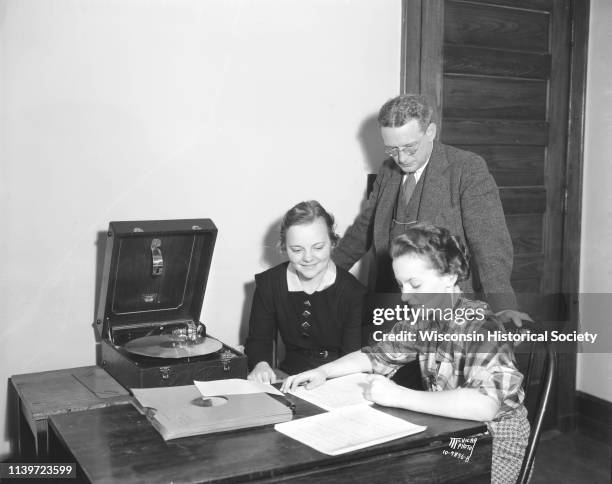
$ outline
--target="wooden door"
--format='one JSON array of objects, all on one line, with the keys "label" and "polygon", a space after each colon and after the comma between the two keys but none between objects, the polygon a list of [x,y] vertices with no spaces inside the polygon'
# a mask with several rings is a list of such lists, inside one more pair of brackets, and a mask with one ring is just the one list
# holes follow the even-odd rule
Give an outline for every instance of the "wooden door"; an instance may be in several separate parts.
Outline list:
[{"label": "wooden door", "polygon": [[[402,92],[422,92],[436,102],[442,142],[480,154],[485,160],[500,189],[500,194],[515,252],[512,281],[521,309],[542,321],[552,321],[567,328],[567,315],[562,298],[541,296],[561,294],[563,290],[564,222],[565,218],[567,154],[570,90],[569,86],[572,32],[571,0],[403,0]],[[570,363],[561,366],[558,391],[574,390],[575,356],[569,356]],[[573,405],[557,399],[554,423],[573,414]]]}]

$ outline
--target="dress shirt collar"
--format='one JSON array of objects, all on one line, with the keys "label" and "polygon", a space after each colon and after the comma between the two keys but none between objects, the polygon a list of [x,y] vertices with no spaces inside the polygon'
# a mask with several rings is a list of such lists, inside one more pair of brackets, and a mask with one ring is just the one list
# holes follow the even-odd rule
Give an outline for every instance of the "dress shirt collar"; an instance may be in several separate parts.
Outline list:
[{"label": "dress shirt collar", "polygon": [[[426,163],[414,172],[415,181],[417,184],[419,180],[428,164],[431,157],[431,154]],[[403,173],[402,180],[403,183],[405,180],[406,173]]]}]

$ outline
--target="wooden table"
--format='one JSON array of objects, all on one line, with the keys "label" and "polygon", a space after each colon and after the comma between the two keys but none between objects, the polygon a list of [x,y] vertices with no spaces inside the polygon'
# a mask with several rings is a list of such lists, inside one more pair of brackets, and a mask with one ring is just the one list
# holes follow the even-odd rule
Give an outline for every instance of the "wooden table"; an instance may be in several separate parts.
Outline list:
[{"label": "wooden table", "polygon": [[[81,479],[95,483],[219,483],[253,481],[260,482],[323,483],[394,482],[425,483],[470,481],[473,477],[490,475],[491,457],[491,438],[482,423],[433,416],[396,409],[377,407],[391,414],[428,427],[425,432],[339,456],[327,456],[275,431],[272,426],[231,432],[189,437],[165,442],[144,417],[129,404],[70,414],[50,416],[49,434],[52,456],[65,462],[78,462]],[[469,463],[452,456],[449,442],[451,437],[473,437],[478,439]],[[295,418],[321,413],[320,409],[292,396],[297,406]]]},{"label": "wooden table", "polygon": [[33,457],[44,458],[47,454],[47,422],[48,416],[109,406],[128,402],[131,398],[128,392],[103,370],[96,366],[82,367],[19,375],[15,375],[10,378],[11,392],[17,400],[17,451],[20,457]]}]

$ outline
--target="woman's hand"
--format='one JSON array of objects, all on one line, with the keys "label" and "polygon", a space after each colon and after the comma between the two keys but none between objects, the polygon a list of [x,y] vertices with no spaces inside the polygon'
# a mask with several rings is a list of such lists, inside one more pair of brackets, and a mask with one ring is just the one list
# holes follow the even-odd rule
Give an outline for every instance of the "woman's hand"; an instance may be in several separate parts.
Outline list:
[{"label": "woman's hand", "polygon": [[503,310],[496,313],[495,314],[501,321],[504,325],[511,322],[518,328],[522,328],[522,320],[533,322],[532,318],[526,313],[513,310]]},{"label": "woman's hand", "polygon": [[411,391],[408,389],[400,386],[389,379],[381,375],[372,376],[369,384],[364,391],[364,397],[369,400],[382,406],[395,407],[404,407],[406,403],[406,393]]},{"label": "woman's hand", "polygon": [[286,393],[291,390],[295,390],[299,385],[304,385],[306,389],[312,389],[321,385],[326,381],[327,377],[326,373],[319,368],[306,371],[296,375],[290,376],[284,381],[281,387],[281,392]]},{"label": "woman's hand", "polygon": [[269,384],[273,383],[276,379],[276,375],[270,365],[266,361],[262,361],[257,363],[253,369],[249,374],[247,378],[249,380]]}]

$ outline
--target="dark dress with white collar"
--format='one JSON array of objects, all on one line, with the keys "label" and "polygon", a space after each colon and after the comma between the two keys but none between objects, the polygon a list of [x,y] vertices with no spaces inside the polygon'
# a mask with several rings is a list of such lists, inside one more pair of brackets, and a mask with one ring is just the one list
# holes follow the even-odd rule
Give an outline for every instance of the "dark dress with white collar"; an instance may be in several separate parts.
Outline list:
[{"label": "dark dress with white collar", "polygon": [[286,352],[284,360],[278,365],[280,369],[289,374],[295,374],[315,367],[361,348],[362,301],[366,291],[363,285],[344,269],[336,267],[336,278],[334,283],[325,289],[309,294],[303,291],[290,292],[287,283],[287,261],[255,276],[256,288],[252,304],[246,350],[250,369],[260,362],[265,361],[273,366],[273,343],[278,331],[285,346]]}]

